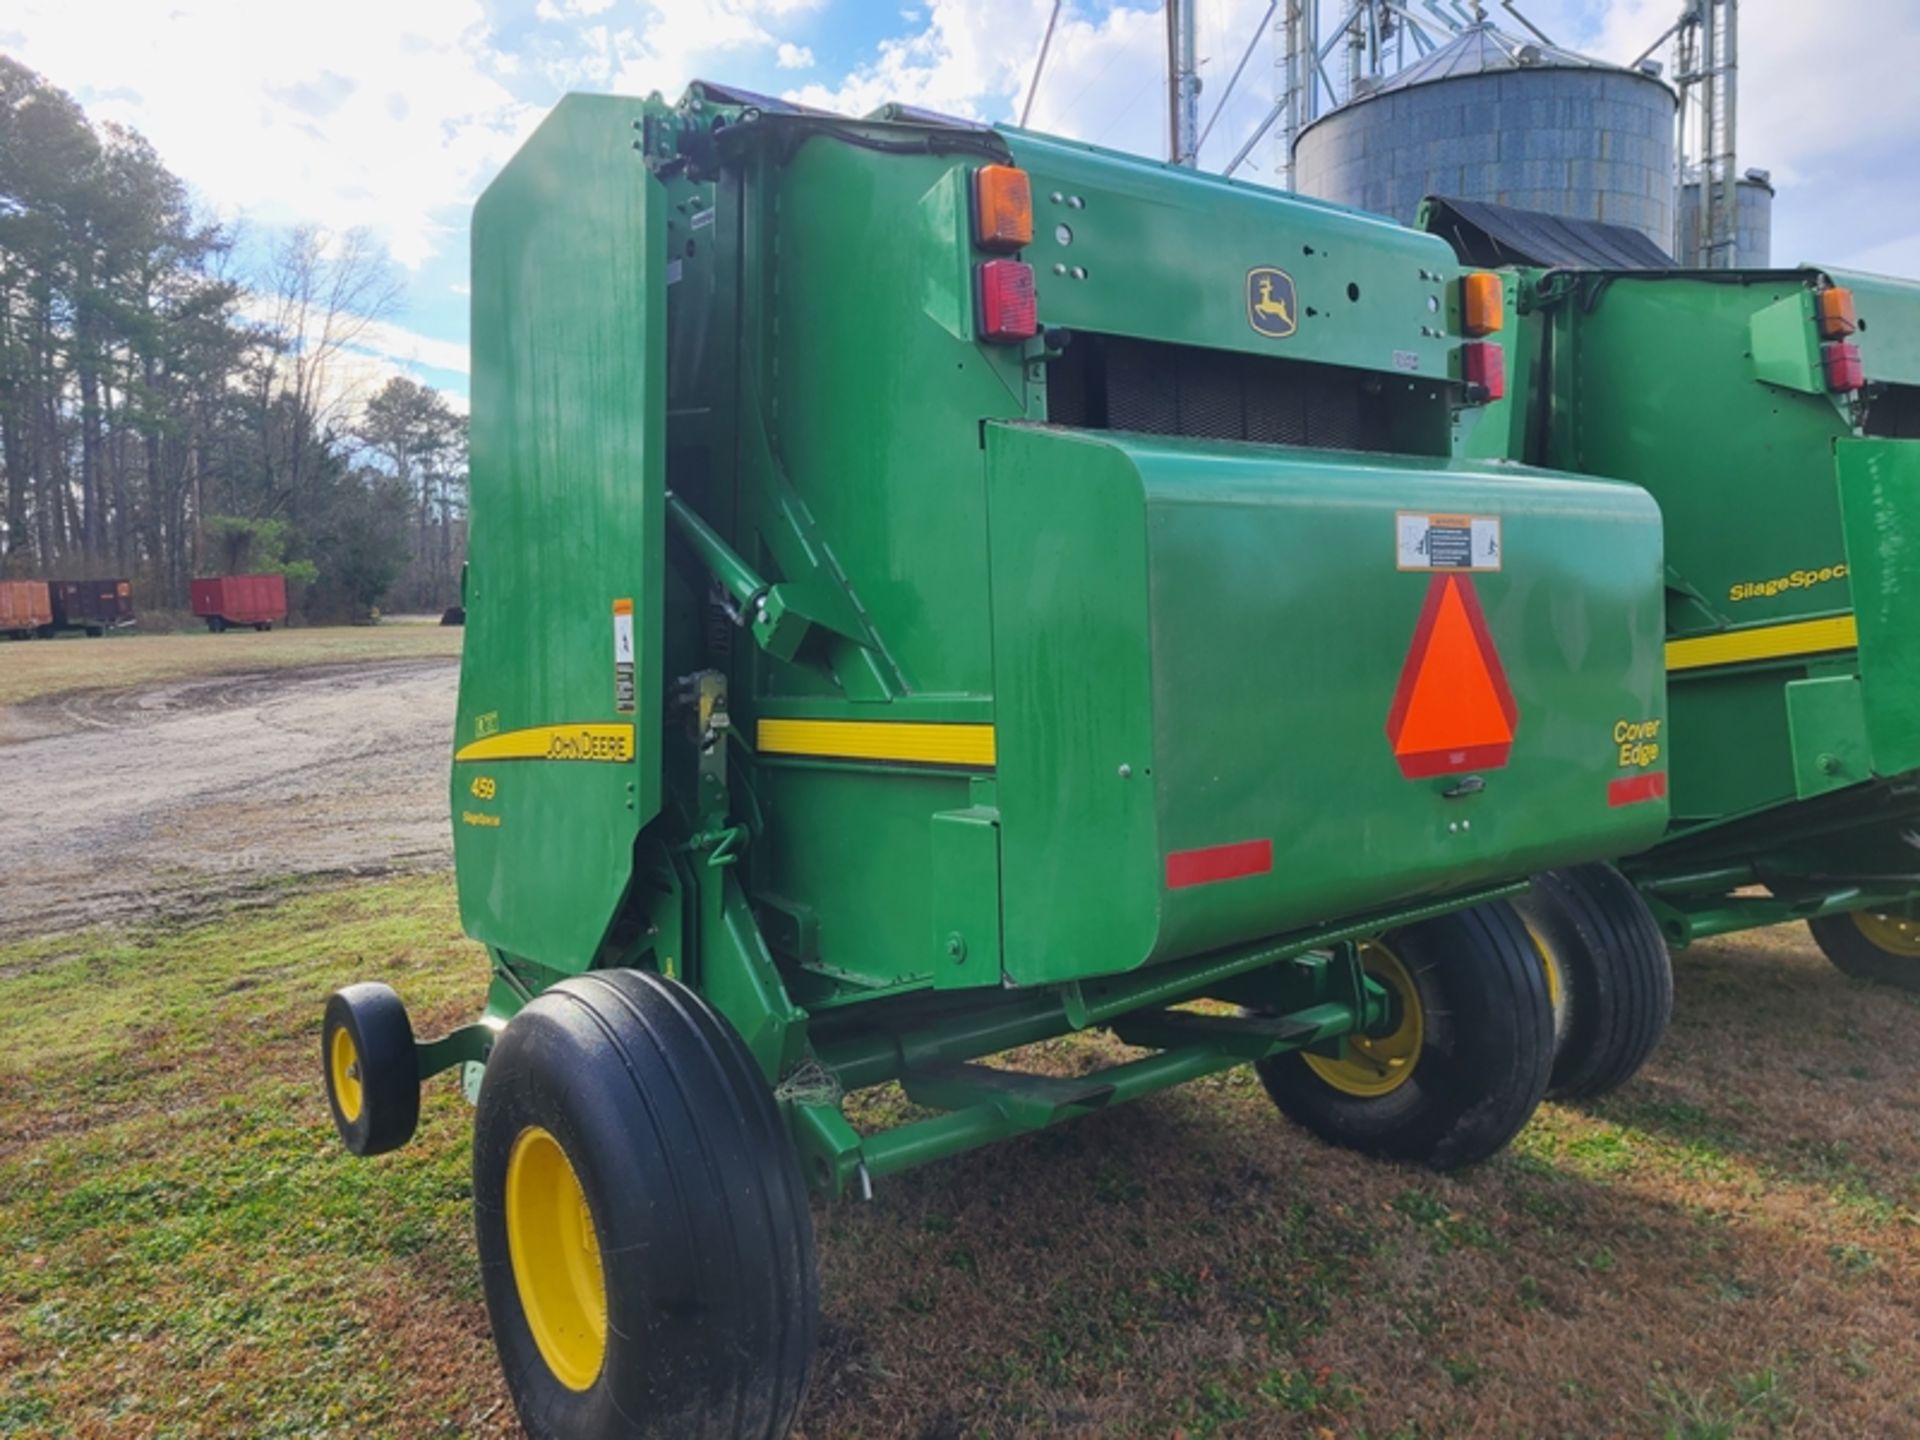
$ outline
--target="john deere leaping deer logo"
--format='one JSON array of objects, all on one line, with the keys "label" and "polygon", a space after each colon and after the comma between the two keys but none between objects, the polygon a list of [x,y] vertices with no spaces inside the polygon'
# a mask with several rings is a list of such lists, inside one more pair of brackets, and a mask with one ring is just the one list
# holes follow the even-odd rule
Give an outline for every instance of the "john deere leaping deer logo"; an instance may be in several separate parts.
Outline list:
[{"label": "john deere leaping deer logo", "polygon": [[1285,338],[1292,335],[1297,328],[1295,287],[1292,278],[1285,271],[1272,267],[1254,267],[1247,274],[1247,315],[1250,326],[1261,334],[1270,338]]}]

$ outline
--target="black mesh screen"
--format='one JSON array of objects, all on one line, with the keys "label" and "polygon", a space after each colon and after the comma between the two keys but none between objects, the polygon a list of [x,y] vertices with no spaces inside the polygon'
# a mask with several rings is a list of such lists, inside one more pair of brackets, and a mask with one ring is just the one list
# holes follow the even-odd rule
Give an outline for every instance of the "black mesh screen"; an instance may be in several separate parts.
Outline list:
[{"label": "black mesh screen", "polygon": [[1364,372],[1238,353],[1079,332],[1048,372],[1049,421],[1070,426],[1337,449],[1385,451],[1389,443],[1375,387]]}]

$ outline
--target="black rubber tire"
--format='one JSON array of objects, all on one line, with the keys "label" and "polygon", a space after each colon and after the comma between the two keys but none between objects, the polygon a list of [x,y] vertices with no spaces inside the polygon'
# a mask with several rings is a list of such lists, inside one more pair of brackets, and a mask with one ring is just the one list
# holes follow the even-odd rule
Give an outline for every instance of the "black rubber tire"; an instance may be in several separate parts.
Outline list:
[{"label": "black rubber tire", "polygon": [[[520,1420],[532,1440],[630,1440],[634,1437],[777,1437],[788,1433],[805,1394],[818,1336],[818,1282],[809,1202],[789,1133],[756,1062],[728,1023],[686,986],[644,971],[615,970],[575,977],[548,989],[509,1023],[489,1059],[477,1107],[473,1164],[478,1249],[494,1340]],[[605,1286],[606,1338],[599,1372],[583,1391],[569,1388],[552,1372],[532,1335],[513,1268],[505,1210],[507,1169],[516,1140],[532,1126],[549,1132],[573,1168],[595,1230]]]},{"label": "black rubber tire", "polygon": [[1283,1054],[1255,1063],[1268,1094],[1283,1113],[1330,1143],[1382,1158],[1416,1162],[1443,1171],[1480,1162],[1502,1149],[1523,1127],[1544,1095],[1553,1056],[1553,1023],[1543,968],[1520,917],[1506,902],[1492,902],[1403,927],[1381,938],[1410,974],[1420,997],[1424,1029],[1422,1048],[1407,1079],[1386,1096],[1364,1097],[1346,1094],[1322,1079],[1298,1052]]},{"label": "black rubber tire", "polygon": [[1834,966],[1849,977],[1870,981],[1909,991],[1920,991],[1920,959],[1884,949],[1860,929],[1852,912],[1809,919],[1806,923],[1815,943]]},{"label": "black rubber tire", "polygon": [[1656,920],[1633,883],[1611,865],[1590,864],[1542,873],[1514,903],[1539,944],[1549,953],[1559,974],[1564,1014],[1548,1094],[1555,1099],[1589,1099],[1612,1092],[1636,1075],[1666,1033],[1673,1007],[1673,975],[1669,952]]},{"label": "black rubber tire", "polygon": [[225,621],[220,617],[215,616],[207,618],[207,627],[210,632],[216,634],[222,633],[226,627]]},{"label": "black rubber tire", "polygon": [[[395,1151],[411,1139],[418,1125],[420,1086],[415,1038],[405,1006],[391,987],[375,982],[360,982],[337,991],[327,1000],[320,1051],[330,1111],[343,1143],[355,1155],[366,1157]],[[359,1106],[351,1116],[335,1088],[333,1060],[336,1033],[345,1030],[358,1058]]]}]

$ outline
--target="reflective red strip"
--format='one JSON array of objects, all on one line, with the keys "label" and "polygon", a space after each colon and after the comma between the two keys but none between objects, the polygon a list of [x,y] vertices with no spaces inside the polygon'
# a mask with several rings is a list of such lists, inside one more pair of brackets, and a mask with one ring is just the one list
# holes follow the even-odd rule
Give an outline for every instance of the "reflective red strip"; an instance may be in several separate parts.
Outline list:
[{"label": "reflective red strip", "polygon": [[1181,888],[1272,872],[1273,864],[1273,849],[1271,840],[1261,839],[1169,853],[1166,857],[1166,882],[1169,888]]},{"label": "reflective red strip", "polygon": [[1427,778],[1467,770],[1494,769],[1503,768],[1508,762],[1512,746],[1509,742],[1456,749],[1399,755],[1397,760],[1404,777],[1410,779]]},{"label": "reflective red strip", "polygon": [[1608,786],[1608,802],[1611,807],[1618,807],[1663,798],[1667,793],[1667,775],[1663,772],[1654,772],[1615,780]]}]

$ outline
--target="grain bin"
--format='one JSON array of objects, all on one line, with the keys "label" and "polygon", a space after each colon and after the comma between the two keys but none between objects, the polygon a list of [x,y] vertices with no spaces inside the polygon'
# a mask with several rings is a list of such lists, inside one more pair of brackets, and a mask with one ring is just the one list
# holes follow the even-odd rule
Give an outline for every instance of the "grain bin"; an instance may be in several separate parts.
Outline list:
[{"label": "grain bin", "polygon": [[[1771,215],[1775,192],[1769,171],[1750,168],[1736,186],[1736,250],[1733,268],[1766,269],[1771,263]],[[1677,231],[1673,253],[1683,266],[1696,269],[1706,265],[1701,233],[1700,183],[1696,180],[1685,183],[1679,191]]]},{"label": "grain bin", "polygon": [[1630,226],[1667,249],[1673,242],[1675,98],[1671,88],[1653,76],[1510,35],[1482,22],[1385,80],[1364,87],[1345,104],[1305,126],[1293,145],[1296,190],[1413,224],[1423,197],[1436,194]]}]

